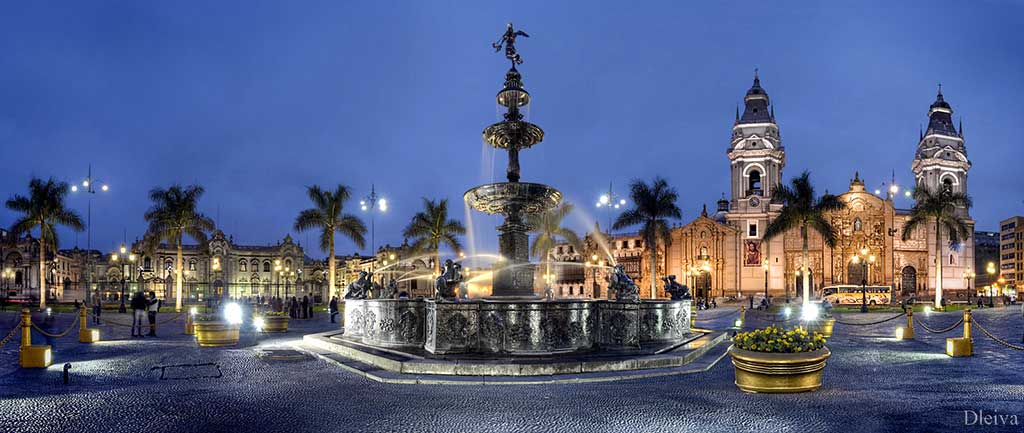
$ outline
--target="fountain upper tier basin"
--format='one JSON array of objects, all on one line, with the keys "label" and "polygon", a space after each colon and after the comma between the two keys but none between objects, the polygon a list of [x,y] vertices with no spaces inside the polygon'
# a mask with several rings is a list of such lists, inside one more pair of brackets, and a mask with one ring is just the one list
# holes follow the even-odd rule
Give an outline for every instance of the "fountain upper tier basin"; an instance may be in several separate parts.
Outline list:
[{"label": "fountain upper tier basin", "polygon": [[529,122],[513,120],[506,120],[488,126],[483,132],[483,138],[485,142],[499,149],[514,149],[519,150],[528,148],[542,141],[544,137],[544,131],[538,126]]},{"label": "fountain upper tier basin", "polygon": [[474,209],[486,213],[507,215],[514,209],[526,214],[538,214],[558,206],[562,199],[562,192],[543,184],[519,182],[501,182],[482,185],[469,190],[464,195],[465,202]]}]

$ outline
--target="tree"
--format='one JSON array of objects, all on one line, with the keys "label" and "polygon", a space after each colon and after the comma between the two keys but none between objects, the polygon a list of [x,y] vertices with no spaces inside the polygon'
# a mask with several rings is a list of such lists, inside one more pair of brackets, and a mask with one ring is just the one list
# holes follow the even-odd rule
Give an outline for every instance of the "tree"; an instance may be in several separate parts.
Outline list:
[{"label": "tree", "polygon": [[413,239],[412,249],[418,252],[431,254],[434,258],[434,271],[436,275],[440,274],[440,248],[443,243],[456,251],[463,250],[457,236],[465,234],[466,230],[462,223],[456,220],[448,218],[448,199],[443,199],[438,202],[423,198],[424,210],[415,214],[408,226],[404,229],[403,236]]},{"label": "tree", "polygon": [[565,202],[554,208],[539,214],[532,214],[527,217],[527,223],[531,228],[530,232],[536,234],[531,247],[531,254],[539,258],[545,265],[545,282],[549,283],[548,279],[551,272],[549,251],[558,243],[566,242],[578,251],[582,253],[582,243],[576,233],[570,229],[562,226],[563,220],[573,211],[574,207],[571,203]]},{"label": "tree", "polygon": [[166,189],[155,188],[150,191],[149,196],[152,204],[145,214],[145,220],[149,223],[144,238],[145,250],[152,252],[164,241],[176,248],[175,279],[175,306],[177,312],[182,310],[183,262],[182,248],[184,236],[188,236],[201,244],[206,244],[207,234],[215,229],[215,221],[198,211],[198,202],[205,190],[199,184],[185,187],[175,184]]},{"label": "tree", "polygon": [[790,185],[777,184],[772,194],[784,204],[780,214],[768,224],[763,237],[766,241],[774,238],[794,228],[799,228],[802,242],[803,282],[802,300],[804,308],[810,303],[810,288],[808,242],[809,229],[814,230],[821,235],[826,245],[834,248],[836,240],[836,231],[826,217],[829,212],[837,211],[845,208],[846,204],[836,196],[826,193],[820,197],[816,197],[815,191],[809,179],[810,173],[805,170],[801,175],[792,179]]},{"label": "tree", "polygon": [[650,282],[651,298],[655,298],[657,292],[656,275],[658,241],[667,247],[671,244],[671,235],[668,223],[669,219],[681,219],[681,212],[675,203],[678,198],[678,194],[676,190],[668,185],[666,180],[656,176],[650,186],[641,180],[634,180],[630,187],[630,196],[634,204],[634,208],[624,211],[616,220],[613,225],[613,229],[620,229],[631,226],[641,225],[640,234],[650,254]]},{"label": "tree", "polygon": [[358,248],[364,248],[366,227],[360,218],[350,213],[344,213],[344,205],[350,196],[349,188],[343,185],[338,185],[334,191],[325,191],[315,185],[307,188],[307,194],[315,207],[301,211],[295,220],[294,227],[298,232],[314,229],[320,229],[320,249],[328,253],[329,278],[328,285],[327,300],[333,299],[336,287],[335,233],[340,233],[354,242]]},{"label": "tree", "polygon": [[964,193],[954,192],[947,188],[932,190],[922,185],[918,185],[913,191],[914,205],[910,212],[910,217],[903,226],[901,237],[904,241],[909,240],[914,230],[921,228],[933,221],[935,225],[935,276],[936,280],[935,303],[935,308],[941,308],[942,286],[942,259],[944,255],[942,248],[942,229],[946,230],[951,248],[958,249],[961,242],[968,240],[970,235],[969,227],[957,212],[958,208],[969,209],[972,205],[972,199]]},{"label": "tree", "polygon": [[48,247],[56,251],[59,245],[57,226],[65,226],[77,231],[82,231],[84,226],[79,215],[65,206],[64,200],[69,191],[69,185],[64,182],[58,182],[51,178],[46,181],[36,178],[32,178],[29,184],[29,196],[14,195],[4,203],[8,209],[22,214],[12,225],[11,232],[16,237],[30,233],[34,228],[39,228],[39,277],[40,309],[46,309],[46,252]]}]

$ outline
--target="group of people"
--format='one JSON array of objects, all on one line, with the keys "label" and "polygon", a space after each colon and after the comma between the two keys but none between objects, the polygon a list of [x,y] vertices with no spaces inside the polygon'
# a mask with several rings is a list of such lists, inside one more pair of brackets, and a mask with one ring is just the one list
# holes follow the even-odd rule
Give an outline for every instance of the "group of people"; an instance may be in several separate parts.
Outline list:
[{"label": "group of people", "polygon": [[280,297],[272,297],[267,300],[266,305],[271,311],[278,312],[287,312],[290,318],[295,319],[313,319],[313,304],[308,295],[304,295],[300,301],[296,296],[292,296],[290,300],[283,299]]},{"label": "group of people", "polygon": [[[160,307],[161,302],[156,296],[155,292],[151,291],[147,294],[139,290],[131,297],[130,306],[133,312],[132,331],[132,337],[156,337],[156,317]],[[143,320],[148,319],[149,332],[143,335]],[[99,309],[95,305],[93,309]]]},{"label": "group of people", "polygon": [[698,297],[695,301],[695,307],[699,310],[706,310],[714,308],[717,308],[717,303],[714,297],[708,298]]}]

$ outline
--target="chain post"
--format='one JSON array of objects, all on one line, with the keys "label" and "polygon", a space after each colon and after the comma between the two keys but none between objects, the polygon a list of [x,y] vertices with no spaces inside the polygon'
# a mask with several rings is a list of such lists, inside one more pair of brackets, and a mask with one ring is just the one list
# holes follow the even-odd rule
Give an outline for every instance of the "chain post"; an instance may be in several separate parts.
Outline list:
[{"label": "chain post", "polygon": [[99,341],[99,330],[90,328],[87,327],[87,310],[84,305],[80,308],[79,329],[79,342],[89,344]]},{"label": "chain post", "polygon": [[964,310],[963,320],[964,326],[964,333],[962,338],[947,338],[946,343],[946,355],[953,357],[968,357],[973,355],[973,342],[971,336],[971,310],[968,308]]},{"label": "chain post", "polygon": [[909,340],[914,339],[915,335],[914,327],[913,312],[913,306],[909,307],[903,307],[906,314],[907,322],[906,327],[901,329],[898,339],[905,340]]},{"label": "chain post", "polygon": [[21,368],[44,368],[49,367],[52,361],[51,350],[51,346],[47,345],[39,345],[33,346],[31,343],[31,331],[32,327],[31,318],[31,313],[29,309],[23,309],[21,313],[22,325],[22,339],[19,354],[19,364]]}]

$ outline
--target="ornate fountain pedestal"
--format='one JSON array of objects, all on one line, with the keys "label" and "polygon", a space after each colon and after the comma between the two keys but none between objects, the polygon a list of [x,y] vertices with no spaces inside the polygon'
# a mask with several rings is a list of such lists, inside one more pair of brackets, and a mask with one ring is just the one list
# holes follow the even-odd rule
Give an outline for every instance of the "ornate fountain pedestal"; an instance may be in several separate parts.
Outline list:
[{"label": "ornate fountain pedestal", "polygon": [[515,355],[550,355],[563,353],[637,349],[648,343],[667,343],[686,340],[691,334],[689,324],[690,301],[664,301],[628,302],[581,300],[544,301],[540,300],[497,301],[487,300],[460,301],[368,299],[364,300],[346,300],[344,338],[372,347],[403,348],[435,355],[472,354]]}]

